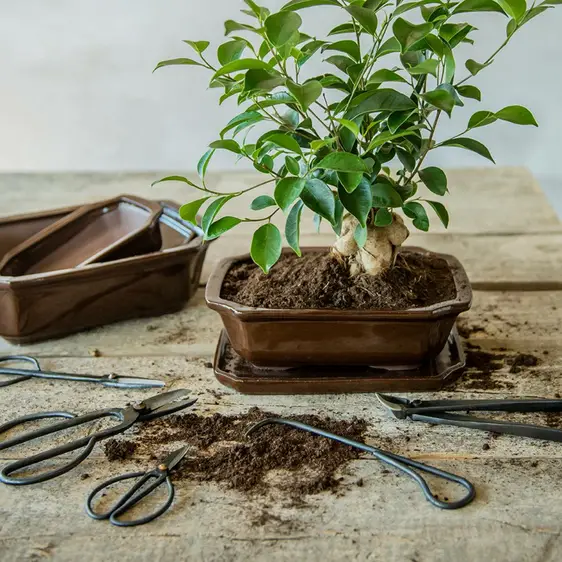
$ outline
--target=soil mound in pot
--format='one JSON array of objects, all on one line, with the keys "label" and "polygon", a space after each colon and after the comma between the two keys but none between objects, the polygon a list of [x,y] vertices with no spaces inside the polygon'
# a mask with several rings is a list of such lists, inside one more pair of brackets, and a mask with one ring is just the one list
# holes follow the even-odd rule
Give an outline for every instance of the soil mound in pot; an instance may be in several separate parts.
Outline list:
[{"label": "soil mound in pot", "polygon": [[404,252],[398,255],[395,267],[380,277],[374,277],[364,274],[351,278],[345,265],[330,253],[305,253],[300,259],[297,255],[285,254],[266,276],[251,260],[235,263],[226,276],[222,288],[221,297],[246,306],[275,309],[347,309],[396,310],[428,306],[456,298],[456,291],[453,276],[446,261],[434,255],[411,252]]}]

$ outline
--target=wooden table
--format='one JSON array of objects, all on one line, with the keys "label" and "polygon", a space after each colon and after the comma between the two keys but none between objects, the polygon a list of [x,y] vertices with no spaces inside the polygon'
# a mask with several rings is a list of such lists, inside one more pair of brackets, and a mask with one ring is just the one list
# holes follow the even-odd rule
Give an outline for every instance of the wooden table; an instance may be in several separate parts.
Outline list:
[{"label": "wooden table", "polygon": [[[381,473],[381,466],[371,460],[354,461],[343,474],[342,494],[325,493],[309,497],[305,507],[291,507],[283,498],[253,499],[211,484],[179,483],[175,509],[149,526],[126,530],[95,522],[84,515],[83,499],[95,482],[126,469],[128,465],[108,465],[99,446],[87,461],[67,476],[37,486],[20,488],[0,486],[0,560],[217,560],[405,560],[417,562],[495,560],[548,562],[562,560],[562,495],[559,484],[562,467],[561,445],[506,436],[494,439],[482,432],[394,421],[378,407],[372,395],[249,397],[221,388],[205,364],[211,360],[221,326],[219,318],[205,307],[202,288],[187,308],[180,313],[161,318],[122,323],[59,340],[16,348],[0,340],[0,353],[27,352],[40,357],[45,368],[81,372],[115,372],[164,378],[170,389],[188,387],[199,397],[199,413],[240,413],[255,405],[283,415],[319,413],[345,418],[358,415],[372,422],[368,440],[376,445],[378,434],[392,438],[392,450],[464,475],[476,484],[479,498],[469,507],[452,513],[431,508],[412,481],[399,475]],[[467,377],[441,397],[548,397],[562,392],[562,345],[560,335],[562,316],[562,225],[529,173],[521,168],[453,171],[450,175],[452,226],[446,234],[436,223],[431,234],[413,234],[411,242],[434,250],[454,253],[465,265],[476,289],[473,309],[465,316],[467,324],[485,327],[472,337],[483,349],[505,347],[511,352],[529,352],[542,357],[539,366],[511,375],[507,367],[491,375],[498,390],[484,394],[471,386]],[[1,211],[5,215],[69,205],[125,192],[186,201],[192,194],[180,184],[149,185],[161,174],[145,174],[53,174],[0,176]],[[28,412],[57,409],[85,412],[97,408],[123,405],[146,394],[63,383],[31,381],[0,391],[0,422]],[[247,251],[250,232],[241,228],[211,247],[204,273],[205,277],[218,258]],[[251,173],[212,177],[213,183],[225,191],[255,180]],[[331,236],[327,231],[317,235],[309,224],[303,225],[303,243],[330,244]],[[24,448],[0,453],[0,462],[15,459],[27,452]],[[149,467],[153,461],[139,457],[131,466]],[[254,523],[264,511],[271,515],[263,526]],[[362,477],[364,487],[354,485]],[[540,416],[529,418],[541,424]]]}]

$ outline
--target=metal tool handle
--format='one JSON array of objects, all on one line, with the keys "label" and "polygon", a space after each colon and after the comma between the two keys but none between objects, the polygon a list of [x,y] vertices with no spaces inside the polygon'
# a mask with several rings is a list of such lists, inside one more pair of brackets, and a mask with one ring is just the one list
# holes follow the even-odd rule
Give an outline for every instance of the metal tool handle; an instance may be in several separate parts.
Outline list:
[{"label": "metal tool handle", "polygon": [[515,412],[523,413],[555,411],[562,411],[562,400],[558,399],[545,399],[511,400],[448,400],[426,401],[414,401],[409,404],[406,409],[408,415],[419,414],[427,414],[441,412],[468,411]]},{"label": "metal tool handle", "polygon": [[425,414],[413,414],[409,417],[415,421],[420,421],[433,424],[446,425],[512,435],[557,442],[562,442],[562,430],[555,428],[497,420],[481,418],[475,416],[456,414],[450,414],[445,412],[433,415]]},{"label": "metal tool handle", "polygon": [[[159,517],[169,509],[174,501],[175,491],[167,471],[154,470],[149,472],[139,472],[122,475],[113,478],[96,487],[89,495],[86,501],[86,512],[92,518],[98,520],[108,520],[114,525],[122,527],[129,527],[141,525],[148,523]],[[168,491],[168,498],[164,505],[154,512],[144,517],[134,520],[122,520],[118,518],[125,514],[164,483],[166,483]],[[96,512],[93,506],[93,502],[99,493],[116,483],[132,479],[140,479],[106,512]],[[154,480],[150,485],[144,488],[150,480]]]},{"label": "metal tool handle", "polygon": [[[0,382],[0,388],[8,386],[31,379],[35,375],[24,369],[18,369],[0,368],[0,375],[9,375],[7,376],[15,375],[14,378],[8,379],[10,380]],[[40,370],[40,366],[37,360],[33,357],[17,355],[7,356],[0,357],[0,363],[16,361],[31,363],[33,370],[38,371]]]},{"label": "metal tool handle", "polygon": [[[452,510],[461,508],[472,502],[476,494],[473,484],[464,478],[431,466],[358,442],[346,438],[299,422],[278,418],[270,418],[257,423],[248,430],[247,435],[264,426],[275,423],[287,425],[299,429],[348,445],[366,452],[374,456],[379,460],[399,470],[412,478],[420,487],[426,499],[435,506],[442,509]],[[457,484],[467,489],[467,495],[456,501],[442,501],[436,498],[425,479],[413,469],[413,468]]]},{"label": "metal tool handle", "polygon": [[[55,417],[71,418],[27,433],[23,433],[11,439],[0,443],[0,451],[25,443],[100,419],[111,417],[121,421],[118,425],[100,431],[92,435],[84,437],[63,445],[49,449],[33,456],[10,463],[0,471],[0,482],[10,485],[30,485],[50,480],[64,474],[77,466],[88,457],[97,442],[122,432],[129,428],[138,418],[138,413],[132,409],[113,409],[103,410],[77,417],[64,412],[52,412],[33,414],[22,417],[0,426],[0,435],[8,430],[31,421]],[[11,475],[24,469],[29,469],[43,462],[79,449],[84,449],[80,454],[69,462],[49,471],[26,477],[12,477]]]}]

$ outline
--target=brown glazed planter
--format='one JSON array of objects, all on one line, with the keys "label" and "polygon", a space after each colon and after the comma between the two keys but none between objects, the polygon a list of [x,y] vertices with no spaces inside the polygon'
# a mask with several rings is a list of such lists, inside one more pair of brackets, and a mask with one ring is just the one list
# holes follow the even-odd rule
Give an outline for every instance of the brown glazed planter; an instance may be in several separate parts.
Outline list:
[{"label": "brown glazed planter", "polygon": [[[157,222],[158,234],[163,246],[158,250],[108,262],[94,263],[77,268],[19,276],[0,276],[0,336],[14,343],[28,343],[65,335],[86,329],[132,318],[162,315],[180,310],[197,290],[208,245],[203,242],[202,232],[180,219],[177,205],[167,202],[160,202],[161,214]],[[72,213],[75,209],[67,208],[36,214],[0,219],[0,259],[14,247],[57,220]]]},{"label": "brown glazed planter", "polygon": [[[223,280],[233,264],[239,260],[249,259],[249,255],[225,259],[218,264],[207,284],[206,295],[208,306],[220,314],[232,346],[236,353],[258,367],[296,367],[306,365],[364,365],[414,368],[437,356],[445,346],[458,315],[471,307],[472,291],[465,270],[457,259],[450,255],[436,254],[447,262],[452,272],[457,292],[455,299],[425,307],[397,311],[387,310],[353,310],[267,309],[244,306],[220,297]],[[406,247],[400,252],[428,252],[422,248]],[[329,248],[304,248],[304,252],[323,250]]]}]

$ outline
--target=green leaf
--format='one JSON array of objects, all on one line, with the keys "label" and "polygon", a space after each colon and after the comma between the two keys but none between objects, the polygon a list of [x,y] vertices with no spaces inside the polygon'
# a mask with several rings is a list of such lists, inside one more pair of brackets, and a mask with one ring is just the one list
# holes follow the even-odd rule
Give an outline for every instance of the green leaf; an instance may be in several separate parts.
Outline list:
[{"label": "green leaf", "polygon": [[420,178],[430,191],[442,197],[447,191],[447,176],[439,167],[429,167],[419,171]]},{"label": "green leaf", "polygon": [[355,107],[351,109],[345,117],[350,120],[354,120],[358,116],[370,113],[385,111],[403,111],[415,109],[416,105],[409,97],[397,91],[390,89],[379,89]]},{"label": "green leaf", "polygon": [[487,111],[479,111],[474,113],[469,120],[467,128],[471,129],[488,125],[493,123],[498,120],[496,116],[493,112]]},{"label": "green leaf", "polygon": [[238,22],[231,20],[227,20],[224,25],[225,29],[225,35],[229,36],[228,35],[236,31],[250,31],[255,33],[259,33],[258,29],[252,26],[246,24],[242,24]]},{"label": "green leaf", "polygon": [[359,172],[337,172],[338,179],[348,193],[353,193],[359,185],[363,178],[363,173]]},{"label": "green leaf", "polygon": [[397,112],[391,113],[388,117],[387,122],[388,128],[391,134],[395,134],[402,125],[412,116],[418,113],[414,110],[409,111]]},{"label": "green leaf", "polygon": [[425,23],[417,25],[411,23],[402,18],[398,18],[393,25],[393,32],[402,47],[400,52],[404,53],[408,51],[414,44],[422,39],[432,31],[433,25],[429,23]]},{"label": "green leaf", "polygon": [[192,47],[198,54],[202,54],[209,47],[210,43],[209,41],[196,41],[184,40],[184,42]]},{"label": "green leaf", "polygon": [[376,53],[376,57],[379,58],[383,56],[388,54],[401,52],[401,45],[396,37],[391,37],[383,43]]},{"label": "green leaf", "polygon": [[304,205],[302,201],[298,200],[291,209],[287,217],[285,228],[285,237],[289,245],[298,256],[301,257],[302,253],[300,249],[300,224],[302,212]]},{"label": "green leaf", "polygon": [[363,179],[352,193],[348,193],[342,186],[338,186],[338,192],[339,198],[345,209],[355,217],[363,227],[365,227],[368,215],[372,207],[373,199],[369,182],[367,180]]},{"label": "green leaf", "polygon": [[530,125],[538,127],[538,125],[532,113],[526,107],[514,105],[516,106],[507,106],[495,114],[498,119],[520,125]]},{"label": "green leaf", "polygon": [[440,144],[440,146],[446,146],[462,148],[476,153],[491,161],[495,163],[493,158],[486,146],[479,142],[473,139],[465,137],[459,137],[461,138],[450,139],[445,141]]},{"label": "green leaf", "polygon": [[353,133],[353,134],[356,138],[360,136],[360,131],[359,127],[355,122],[345,119],[334,119],[338,122],[343,126]]},{"label": "green leaf", "polygon": [[349,40],[344,40],[329,44],[324,44],[322,48],[322,52],[329,51],[327,50],[343,52],[347,54],[352,57],[356,61],[360,61],[361,57],[360,50],[358,45],[355,41]]},{"label": "green leaf", "polygon": [[286,84],[289,91],[294,97],[305,111],[319,98],[322,93],[323,88],[320,82],[316,80],[311,80],[301,85],[297,84],[290,80],[287,80]]},{"label": "green leaf", "polygon": [[271,196],[267,195],[260,195],[253,200],[251,204],[251,209],[255,211],[259,211],[272,206],[276,206],[276,202]]},{"label": "green leaf", "polygon": [[369,169],[365,161],[355,154],[343,152],[332,152],[325,157],[316,167],[322,169],[333,170],[339,172],[369,172]]},{"label": "green leaf", "polygon": [[262,61],[257,59],[238,59],[240,60],[235,60],[223,66],[215,72],[213,79],[217,79],[215,78],[235,72],[246,70],[252,70],[259,69],[264,70],[271,71],[271,66]]},{"label": "green leaf", "polygon": [[241,154],[241,150],[239,145],[236,141],[229,139],[225,139],[221,140],[215,141],[208,146],[212,149],[221,149],[230,151],[237,154]]},{"label": "green leaf", "polygon": [[310,179],[306,181],[305,186],[300,196],[305,205],[320,216],[326,219],[333,224],[335,219],[335,199],[332,190],[322,181],[318,179]]},{"label": "green leaf", "polygon": [[172,59],[159,62],[153,71],[154,72],[160,68],[168,66],[185,65],[201,66],[204,67],[205,65],[203,64],[188,58],[175,58],[177,59]]},{"label": "green leaf", "polygon": [[299,198],[305,186],[305,180],[297,177],[290,177],[279,180],[277,183],[274,192],[275,202],[285,213],[295,200]]},{"label": "green leaf", "polygon": [[280,258],[282,249],[282,238],[278,228],[270,222],[262,226],[254,233],[251,245],[251,256],[254,262],[267,274],[271,268]]},{"label": "green leaf", "polygon": [[354,235],[354,239],[357,244],[359,248],[363,248],[366,243],[368,234],[368,230],[366,226],[359,224],[355,227]]},{"label": "green leaf", "polygon": [[428,59],[412,67],[407,69],[411,75],[423,75],[430,74],[437,77],[437,70],[440,62],[436,59]]},{"label": "green leaf", "polygon": [[429,201],[428,199],[427,203],[432,207],[444,226],[447,229],[450,221],[449,213],[443,204],[439,202],[435,201]]},{"label": "green leaf", "polygon": [[371,188],[373,198],[372,203],[372,207],[402,207],[403,201],[399,193],[390,185],[386,183],[375,183]]},{"label": "green leaf", "polygon": [[355,5],[348,5],[345,9],[363,28],[367,32],[372,35],[375,35],[377,31],[378,20],[375,11],[370,9]]},{"label": "green leaf", "polygon": [[373,138],[369,145],[368,151],[371,151],[395,139],[400,138],[407,136],[412,135],[416,129],[409,129],[395,133],[392,133],[388,131],[384,133],[380,134]]},{"label": "green leaf", "polygon": [[221,218],[217,221],[211,224],[206,234],[205,239],[210,241],[219,237],[236,226],[242,222],[239,218],[230,216],[226,216]]},{"label": "green leaf", "polygon": [[257,142],[257,149],[264,145],[267,141],[268,142],[285,149],[298,154],[302,154],[301,148],[296,140],[291,136],[287,134],[279,132],[273,131],[263,135]]},{"label": "green leaf", "polygon": [[250,8],[255,17],[259,19],[262,18],[262,19],[267,17],[270,13],[268,9],[263,7],[258,6],[253,0],[244,0],[244,1]]},{"label": "green leaf", "polygon": [[244,125],[249,126],[264,120],[264,117],[259,113],[255,111],[247,111],[233,118],[221,132],[220,135],[222,137],[231,130]]},{"label": "green leaf", "polygon": [[482,64],[477,62],[472,59],[468,59],[465,64],[466,67],[469,72],[474,76],[476,75],[482,70],[491,64],[491,63],[486,64]]},{"label": "green leaf", "polygon": [[355,32],[355,27],[353,23],[349,22],[350,23],[345,23],[337,26],[331,30],[328,34],[328,36],[331,36],[341,34],[354,34]]},{"label": "green leaf", "polygon": [[466,98],[474,99],[480,102],[482,98],[480,90],[476,87],[471,85],[466,85],[464,86],[460,86],[456,88],[458,93],[462,96]]},{"label": "green leaf", "polygon": [[168,176],[152,183],[151,186],[154,186],[160,183],[164,182],[173,181],[177,181],[185,183],[189,185],[198,189],[200,189],[200,187],[186,177],[174,175],[175,176]]},{"label": "green leaf", "polygon": [[182,205],[179,210],[180,217],[184,220],[194,225],[197,225],[197,214],[202,205],[209,199],[209,197],[205,197],[186,204]]},{"label": "green leaf", "polygon": [[311,7],[326,5],[339,6],[339,3],[335,0],[292,0],[281,8],[282,11],[290,11],[303,9]]},{"label": "green leaf", "polygon": [[450,115],[455,105],[455,100],[453,96],[449,91],[442,89],[436,89],[421,95],[425,100],[433,106],[439,109],[444,111]]},{"label": "green leaf", "polygon": [[368,85],[373,84],[380,84],[384,82],[397,82],[408,83],[405,79],[396,72],[391,70],[385,69],[380,69],[373,74],[369,79],[367,83]]},{"label": "green leaf", "polygon": [[283,46],[291,40],[298,31],[302,23],[302,18],[296,13],[292,11],[284,11],[271,15],[265,20],[264,24],[266,33],[271,43],[277,47]]},{"label": "green leaf", "polygon": [[344,73],[348,73],[349,68],[354,66],[356,64],[354,60],[346,56],[340,55],[333,55],[335,56],[328,57],[325,61],[335,66]]},{"label": "green leaf", "polygon": [[391,212],[386,208],[380,208],[377,212],[375,218],[374,225],[380,227],[385,227],[390,225],[393,221],[393,217]]},{"label": "green leaf", "polygon": [[219,46],[217,52],[217,56],[219,63],[223,66],[229,64],[235,60],[239,60],[243,52],[247,46],[246,42],[242,40],[233,40],[223,44]]},{"label": "green leaf", "polygon": [[425,232],[429,231],[429,219],[426,211],[424,207],[420,203],[416,202],[409,202],[404,205],[403,208],[404,211],[407,216],[413,219],[413,223],[416,228]]},{"label": "green leaf", "polygon": [[457,5],[455,9],[453,10],[453,14],[465,13],[474,12],[492,12],[505,13],[496,1],[492,0],[465,0]]},{"label": "green leaf", "polygon": [[464,102],[462,101],[453,85],[449,83],[441,83],[435,90],[442,90],[448,92],[452,97],[454,101],[454,105],[462,107],[464,106]]},{"label": "green leaf", "polygon": [[476,28],[467,23],[446,23],[440,27],[439,34],[453,49],[464,40],[470,32],[476,30]]},{"label": "green leaf", "polygon": [[211,159],[215,152],[215,149],[210,149],[202,156],[197,165],[197,170],[199,175],[202,179],[205,177],[208,166]]},{"label": "green leaf", "polygon": [[290,156],[285,157],[285,165],[289,173],[290,173],[297,176],[300,174],[300,165],[298,161],[294,158]]},{"label": "green leaf", "polygon": [[244,87],[245,92],[268,92],[285,83],[285,80],[281,74],[273,70],[256,69],[254,70],[250,70],[246,73]]},{"label": "green leaf", "polygon": [[301,54],[297,60],[298,66],[300,67],[306,63],[325,43],[324,41],[314,40],[308,43],[301,48]]},{"label": "green leaf", "polygon": [[210,226],[213,222],[216,216],[221,209],[232,197],[232,195],[225,196],[219,197],[212,202],[207,209],[204,214],[201,222],[201,226],[206,236]]},{"label": "green leaf", "polygon": [[511,17],[516,21],[520,21],[525,14],[527,9],[525,0],[495,0],[501,7],[506,14]]}]

